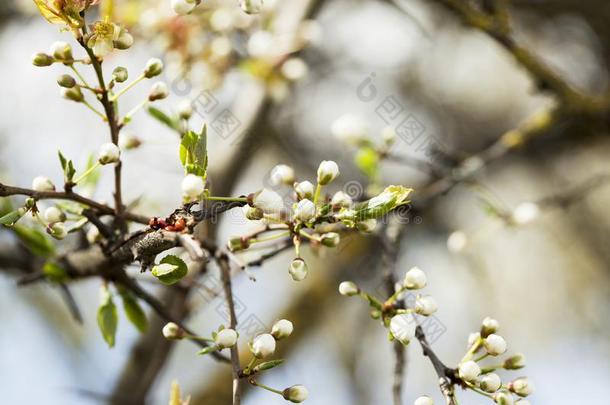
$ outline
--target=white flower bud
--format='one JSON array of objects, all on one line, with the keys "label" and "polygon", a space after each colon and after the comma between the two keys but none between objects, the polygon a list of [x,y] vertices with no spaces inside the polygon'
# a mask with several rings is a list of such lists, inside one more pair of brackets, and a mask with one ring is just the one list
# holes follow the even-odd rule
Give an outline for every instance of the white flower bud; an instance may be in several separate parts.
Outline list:
[{"label": "white flower bud", "polygon": [[128,71],[125,67],[119,66],[114,69],[112,75],[113,80],[118,83],[122,83],[126,81],[128,79],[129,75]]},{"label": "white flower bud", "polygon": [[338,192],[334,194],[331,200],[331,204],[336,207],[349,208],[352,204],[353,203],[352,199],[349,195],[342,191],[338,191]]},{"label": "white flower bud", "polygon": [[303,199],[297,203],[294,209],[294,215],[295,219],[305,223],[315,218],[316,212],[316,206],[312,201],[307,199]]},{"label": "white flower bud", "polygon": [[47,233],[51,235],[54,239],[60,240],[64,239],[67,235],[67,231],[63,222],[56,222],[47,227]]},{"label": "white flower bud", "polygon": [[42,176],[38,176],[33,179],[32,184],[32,189],[36,191],[41,192],[55,191],[55,187],[51,180],[49,178]]},{"label": "white flower bud", "polygon": [[354,296],[359,294],[360,290],[358,286],[353,282],[349,281],[344,281],[340,283],[339,288],[339,293],[344,296]]},{"label": "white flower bud", "polygon": [[526,377],[521,377],[516,379],[510,383],[508,385],[509,390],[513,392],[522,397],[525,397],[533,393],[534,389],[533,385],[530,380]]},{"label": "white flower bud", "polygon": [[46,67],[51,65],[55,62],[54,61],[53,57],[44,53],[37,53],[32,56],[32,62],[34,66],[41,67]]},{"label": "white flower bud", "polygon": [[183,15],[189,14],[195,8],[197,4],[196,4],[195,0],[171,0],[171,4],[172,8],[176,14]]},{"label": "white flower bud", "polygon": [[308,390],[302,385],[295,385],[284,390],[282,394],[284,399],[291,402],[295,403],[299,403],[304,402],[307,398],[309,394]]},{"label": "white flower bud", "polygon": [[475,343],[475,342],[479,340],[481,336],[480,333],[476,332],[477,333],[472,332],[474,333],[470,333],[468,339],[468,348],[472,347]]},{"label": "white flower bud", "polygon": [[46,209],[44,213],[44,217],[47,222],[50,223],[60,222],[64,222],[66,218],[65,214],[57,207],[55,206],[51,206]]},{"label": "white flower bud", "polygon": [[494,373],[490,373],[484,375],[480,377],[479,382],[479,387],[484,391],[489,393],[493,393],[497,391],[502,385],[500,377]]},{"label": "white flower bud", "polygon": [[295,173],[292,167],[287,165],[281,164],[274,167],[271,172],[270,176],[270,180],[273,185],[278,185],[282,184],[291,185],[294,183],[295,177]]},{"label": "white flower bud", "polygon": [[512,219],[516,224],[520,225],[524,225],[533,221],[539,216],[540,212],[539,206],[535,203],[530,202],[526,202],[518,205],[515,209],[512,214]]},{"label": "white flower bud", "polygon": [[73,59],[71,46],[67,43],[62,41],[55,41],[51,46],[49,53],[56,59],[62,61],[72,60]]},{"label": "white flower bud", "polygon": [[118,146],[112,143],[107,143],[102,145],[99,149],[98,154],[98,160],[100,164],[105,165],[119,162],[120,158],[120,150]]},{"label": "white flower bud", "polygon": [[432,399],[430,397],[426,396],[421,396],[415,400],[414,405],[432,405],[434,404]]},{"label": "white flower bud", "polygon": [[127,150],[135,149],[139,147],[141,144],[141,140],[137,137],[134,135],[130,133],[124,133],[126,134],[121,134],[119,141],[119,143],[120,149]]},{"label": "white flower bud", "polygon": [[427,279],[426,275],[422,270],[417,267],[412,267],[406,274],[403,283],[404,287],[412,290],[416,290],[424,288],[427,284]]},{"label": "white flower bud", "polygon": [[306,76],[308,72],[308,68],[306,64],[302,59],[298,58],[290,58],[281,66],[281,71],[284,77],[289,80],[294,81],[300,80]]},{"label": "white flower bud", "polygon": [[152,58],[147,61],[144,71],[144,76],[149,79],[154,77],[157,76],[162,73],[163,69],[163,63],[160,59],[156,58]]},{"label": "white flower bud", "polygon": [[468,382],[473,382],[481,374],[481,370],[479,366],[476,362],[472,361],[468,361],[463,363],[459,365],[458,371],[459,377]]},{"label": "white flower bud", "polygon": [[494,394],[493,398],[495,403],[499,405],[514,405],[514,400],[511,394],[507,392],[503,391]]},{"label": "white flower bud", "polygon": [[482,322],[481,329],[481,336],[485,338],[491,334],[495,333],[499,328],[500,326],[498,321],[490,317],[486,317]]},{"label": "white flower bud", "polygon": [[250,14],[256,14],[260,13],[263,7],[263,0],[241,0],[240,3],[241,8],[245,13]]},{"label": "white flower bud", "polygon": [[254,196],[253,201],[253,205],[258,208],[262,209],[264,213],[269,214],[273,214],[278,215],[282,210],[284,206],[283,200],[281,196],[275,192],[267,189],[263,189]]},{"label": "white flower bud", "polygon": [[401,314],[393,317],[390,322],[390,331],[393,337],[405,345],[409,344],[410,340],[411,340],[415,337],[416,327],[417,326],[416,322],[412,316],[408,314]]},{"label": "white flower bud", "polygon": [[335,247],[339,245],[341,239],[339,234],[335,232],[329,232],[322,235],[321,236],[321,244],[327,247],[331,247],[331,248]]},{"label": "white flower bud", "polygon": [[203,192],[205,187],[203,179],[199,176],[192,174],[187,174],[182,181],[181,184],[182,191],[184,196],[189,199],[197,199]]},{"label": "white flower bud", "polygon": [[311,182],[307,181],[305,181],[295,184],[294,188],[296,193],[300,200],[301,199],[305,199],[305,198],[309,199],[313,198],[314,192],[314,186]]},{"label": "white flower bud", "polygon": [[176,324],[172,322],[169,322],[163,327],[162,332],[163,336],[167,339],[170,340],[176,340],[183,339],[185,335],[185,331],[180,327]]},{"label": "white flower bud", "polygon": [[450,252],[455,253],[459,253],[464,250],[466,246],[468,241],[466,233],[462,231],[453,231],[449,236],[447,240],[447,247]]},{"label": "white flower bud", "polygon": [[374,231],[377,225],[377,221],[375,218],[371,218],[364,221],[358,222],[356,225],[357,229],[360,231],[368,233]]},{"label": "white flower bud", "polygon": [[294,281],[300,281],[304,280],[307,276],[308,272],[308,266],[302,258],[296,258],[290,263],[289,273]]},{"label": "white flower bud", "polygon": [[272,336],[277,340],[280,340],[289,336],[292,334],[294,327],[292,322],[285,319],[283,319],[276,322],[273,326],[271,332]]},{"label": "white flower bud", "polygon": [[425,296],[421,296],[417,297],[415,305],[415,313],[425,316],[430,316],[438,310],[438,306],[435,299],[432,296],[429,295]]},{"label": "white flower bud", "polygon": [[359,116],[350,114],[346,114],[336,119],[332,124],[331,129],[332,134],[341,141],[351,144],[357,144],[366,139],[368,133],[368,129],[365,121]]},{"label": "white flower bud", "polygon": [[486,338],[484,339],[483,343],[486,350],[489,354],[493,356],[497,356],[502,354],[506,352],[507,348],[507,344],[504,338],[500,336],[495,334],[491,334]]},{"label": "white flower bud", "polygon": [[317,182],[321,185],[325,185],[333,181],[337,177],[339,173],[339,169],[337,163],[333,161],[322,161],[319,166],[317,173]]},{"label": "white flower bud", "polygon": [[191,118],[194,111],[193,106],[191,100],[182,100],[177,106],[177,110],[178,116],[182,119],[187,120]]},{"label": "white flower bud", "polygon": [[148,97],[149,101],[153,102],[154,101],[161,100],[167,98],[169,95],[169,91],[167,85],[163,82],[157,82],[155,83],[154,83],[150,90]]},{"label": "white flower bud", "polygon": [[276,346],[276,342],[272,335],[268,334],[263,334],[256,337],[253,341],[251,346],[251,350],[254,356],[259,359],[263,359],[268,357],[274,354]]},{"label": "white flower bud", "polygon": [[214,339],[215,343],[222,349],[227,348],[231,348],[237,343],[238,335],[236,331],[232,329],[221,329],[216,335]]}]

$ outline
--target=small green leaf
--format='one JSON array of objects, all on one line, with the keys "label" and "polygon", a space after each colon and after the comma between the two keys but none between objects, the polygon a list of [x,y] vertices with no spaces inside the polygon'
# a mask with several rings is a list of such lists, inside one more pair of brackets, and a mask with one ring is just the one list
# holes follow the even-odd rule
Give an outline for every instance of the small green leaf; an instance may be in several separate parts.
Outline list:
[{"label": "small green leaf", "polygon": [[49,280],[57,283],[61,283],[67,279],[67,274],[64,268],[53,262],[46,262],[43,266],[43,272]]},{"label": "small green leaf", "polygon": [[146,314],[139,304],[136,298],[130,292],[126,290],[122,290],[121,295],[123,302],[124,311],[127,318],[142,334],[148,329],[148,322]]},{"label": "small green leaf", "polygon": [[253,372],[258,372],[271,369],[280,365],[285,361],[283,359],[279,359],[277,360],[273,360],[261,363],[258,365],[254,367]]},{"label": "small green leaf", "polygon": [[15,225],[15,223],[19,221],[24,214],[23,209],[17,209],[19,210],[12,211],[1,217],[0,218],[0,225],[11,226]]},{"label": "small green leaf", "polygon": [[186,263],[181,259],[173,255],[168,255],[161,260],[160,264],[153,267],[152,272],[153,276],[159,279],[163,284],[170,285],[174,284],[181,280],[187,273],[188,271]]},{"label": "small green leaf", "polygon": [[370,147],[366,146],[359,149],[355,156],[355,162],[358,167],[368,178],[373,179],[377,178],[379,167],[379,155],[377,151]]},{"label": "small green leaf", "polygon": [[76,173],[72,160],[70,160],[66,159],[64,155],[59,151],[58,150],[58,154],[60,162],[64,175],[64,181],[66,184],[71,183]]},{"label": "small green leaf", "polygon": [[103,337],[109,347],[113,347],[115,343],[115,339],[118,322],[118,315],[117,310],[107,286],[102,286],[100,305],[98,308],[97,317],[97,323]]},{"label": "small green leaf", "polygon": [[178,123],[169,116],[159,109],[151,106],[147,110],[150,115],[158,121],[171,129],[175,131],[179,131]]},{"label": "small green leaf", "polygon": [[37,229],[29,228],[22,225],[17,225],[13,227],[13,231],[23,244],[33,253],[38,256],[47,257],[54,255],[55,251],[55,247],[52,241],[42,232]]},{"label": "small green leaf", "polygon": [[207,150],[207,126],[204,125],[200,135],[190,130],[185,134],[181,141],[179,154],[181,162],[187,174],[194,174],[205,179],[206,177],[208,161]]}]

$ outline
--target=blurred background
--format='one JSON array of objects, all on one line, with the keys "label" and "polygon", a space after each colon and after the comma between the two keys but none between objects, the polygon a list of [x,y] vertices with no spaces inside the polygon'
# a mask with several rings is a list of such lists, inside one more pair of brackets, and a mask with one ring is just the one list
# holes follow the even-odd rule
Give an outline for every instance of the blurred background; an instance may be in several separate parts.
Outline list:
[{"label": "blurred background", "polygon": [[[168,1],[116,1],[115,16],[137,36],[133,49],[113,55],[108,68],[121,65],[136,73],[153,56],[164,59],[171,96],[158,106],[172,112],[181,99],[192,99],[197,111],[193,126],[213,122],[227,110],[240,121],[234,132],[210,131],[210,165],[213,172],[240,159],[230,177],[212,177],[212,184],[234,196],[269,187],[269,171],[278,163],[292,164],[299,179],[313,179],[320,160],[337,160],[342,172],[336,188],[359,194],[368,189],[370,180],[354,162],[355,149],[334,135],[341,119],[376,142],[382,142],[382,134],[408,116],[409,129],[391,148],[392,155],[416,158],[426,166],[450,172],[452,160],[478,152],[531,115],[558,102],[551,93],[539,91],[531,75],[493,38],[462,23],[458,17],[435,1],[267,0],[262,16],[245,16],[234,2],[205,2],[195,14],[177,20]],[[433,348],[449,366],[458,362],[465,352],[468,333],[476,331],[485,315],[498,319],[511,352],[525,352],[528,366],[521,371],[536,383],[532,404],[604,403],[610,395],[609,287],[610,267],[610,186],[596,180],[595,187],[579,187],[610,173],[610,143],[606,126],[567,121],[532,143],[487,165],[472,179],[418,206],[401,236],[397,265],[399,276],[415,265],[429,274],[428,292],[438,300],[439,310],[433,319]],[[115,348],[109,350],[101,338],[95,320],[100,280],[93,279],[73,284],[72,291],[85,319],[82,325],[73,320],[58,289],[46,283],[17,288],[19,270],[0,260],[0,300],[2,328],[0,335],[0,386],[3,402],[28,404],[167,403],[171,381],[176,379],[195,404],[229,404],[231,368],[195,354],[197,348],[187,342],[167,345],[157,328],[142,336],[122,318]],[[278,388],[303,383],[311,391],[307,404],[391,404],[393,353],[384,329],[371,319],[363,302],[339,296],[336,285],[346,278],[381,296],[380,234],[346,241],[337,252],[305,252],[312,275],[302,283],[294,283],[286,274],[292,253],[280,255],[259,268],[252,268],[256,283],[242,273],[234,279],[240,322],[265,328],[280,318],[292,319],[296,334],[281,345],[287,364],[266,374],[261,382]],[[107,137],[107,127],[80,105],[62,99],[55,81],[63,67],[37,68],[30,63],[32,53],[44,51],[56,40],[73,40],[39,17],[30,1],[0,2],[0,76],[5,87],[0,103],[0,181],[29,188],[32,178],[45,174],[59,184],[62,175],[56,157],[57,148],[81,166]],[[513,0],[511,6],[515,36],[577,90],[595,95],[607,92],[610,6],[606,1]],[[182,170],[177,154],[179,137],[143,112],[127,127],[143,144],[123,156],[125,200],[138,202],[139,213],[164,216],[180,205]],[[218,280],[213,272],[188,296],[189,324],[196,331],[208,331],[224,321],[223,299],[210,292]],[[424,393],[442,403],[434,371],[416,343],[408,348],[403,401],[407,405]],[[283,77],[261,81],[253,56],[263,59],[299,36],[299,61],[283,69]],[[379,184],[404,184],[416,190],[430,183],[430,172],[395,160],[381,163]],[[575,195],[567,204],[547,204],[515,225],[494,215],[573,190]],[[217,226],[220,243],[249,226],[240,212],[230,211]],[[284,404],[283,399],[262,390],[247,390],[244,404]],[[20,254],[12,235],[0,230],[1,258]],[[104,170],[95,198],[111,201],[112,175]],[[125,95],[124,106],[135,105],[149,90],[144,85]],[[173,300],[146,273],[138,276],[151,291]],[[489,404],[484,398],[460,391],[461,404]]]}]

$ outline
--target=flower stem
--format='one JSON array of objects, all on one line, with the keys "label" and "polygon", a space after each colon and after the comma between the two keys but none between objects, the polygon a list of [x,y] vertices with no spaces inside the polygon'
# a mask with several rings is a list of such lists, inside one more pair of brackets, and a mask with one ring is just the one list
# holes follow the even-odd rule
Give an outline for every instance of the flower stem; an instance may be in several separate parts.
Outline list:
[{"label": "flower stem", "polygon": [[98,160],[97,162],[88,169],[76,179],[74,181],[75,184],[77,184],[85,178],[90,174],[97,168],[101,165],[100,164]]},{"label": "flower stem", "polygon": [[101,118],[102,118],[103,121],[107,122],[108,120],[106,116],[101,112],[96,109],[92,106],[85,100],[83,100],[82,103],[88,108]]},{"label": "flower stem", "polygon": [[257,243],[266,242],[281,238],[290,235],[290,231],[285,231],[287,232],[282,232],[272,235],[265,237],[258,238],[254,238],[250,239],[250,243],[252,244]]},{"label": "flower stem", "polygon": [[69,67],[81,81],[83,85],[87,88],[91,88],[87,82],[77,69],[75,68],[73,64],[70,64]]},{"label": "flower stem", "polygon": [[250,361],[249,363],[244,370],[244,374],[247,375],[249,375],[251,371],[251,370],[255,363],[257,359],[255,358],[257,357],[253,357]]},{"label": "flower stem", "polygon": [[132,120],[131,119],[139,110],[147,105],[149,101],[146,99],[137,105],[124,116],[122,120],[123,123],[127,123]]},{"label": "flower stem", "polygon": [[316,188],[314,196],[314,201],[313,199],[314,205],[317,205],[317,203],[319,199],[321,193],[322,187],[322,185],[318,183],[316,186]]},{"label": "flower stem", "polygon": [[145,79],[145,76],[146,75],[142,74],[139,76],[110,98],[110,102],[113,102],[117,100],[117,99],[128,91],[140,82]]},{"label": "flower stem", "polygon": [[283,396],[283,392],[279,390],[272,388],[263,384],[259,383],[254,380],[250,380],[250,383],[255,386],[257,386],[264,389],[277,394]]},{"label": "flower stem", "polygon": [[204,198],[207,200],[214,201],[238,202],[248,202],[248,199],[244,197],[225,197],[213,196],[209,196]]}]

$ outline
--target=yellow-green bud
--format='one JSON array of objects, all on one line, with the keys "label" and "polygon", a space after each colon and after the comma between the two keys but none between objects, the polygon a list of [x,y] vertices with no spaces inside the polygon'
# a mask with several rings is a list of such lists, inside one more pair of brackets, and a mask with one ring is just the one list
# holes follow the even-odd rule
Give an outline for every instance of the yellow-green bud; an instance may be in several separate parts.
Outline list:
[{"label": "yellow-green bud", "polygon": [[69,61],[73,60],[72,51],[71,47],[68,43],[60,41],[56,41],[58,42],[53,43],[50,49],[50,52],[56,60],[63,61]]},{"label": "yellow-green bud", "polygon": [[144,74],[146,78],[152,78],[162,73],[163,69],[163,64],[161,60],[157,58],[151,58],[147,63],[145,67]]},{"label": "yellow-green bud", "polygon": [[64,74],[58,77],[57,81],[58,85],[64,88],[72,88],[76,86],[76,81],[72,76],[67,74]]},{"label": "yellow-green bud", "polygon": [[125,82],[128,78],[128,72],[126,68],[124,67],[119,67],[115,68],[112,74],[112,76],[115,82],[120,83],[121,83]]},{"label": "yellow-green bud", "polygon": [[51,65],[55,62],[54,61],[53,57],[47,54],[43,53],[37,53],[32,56],[32,62],[34,66],[41,67],[46,67]]},{"label": "yellow-green bud", "polygon": [[61,91],[62,96],[67,99],[70,100],[77,102],[81,102],[84,100],[84,96],[80,88],[81,87],[76,86],[75,87],[69,88],[62,88]]}]

